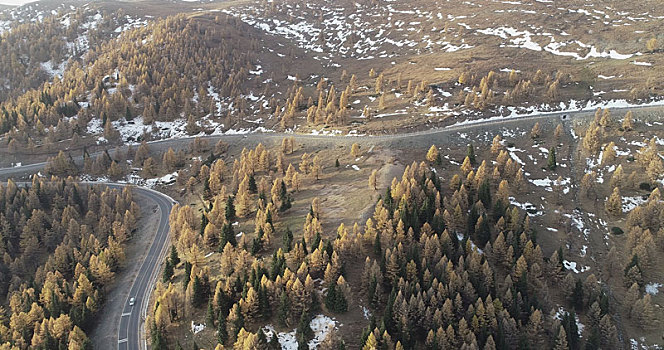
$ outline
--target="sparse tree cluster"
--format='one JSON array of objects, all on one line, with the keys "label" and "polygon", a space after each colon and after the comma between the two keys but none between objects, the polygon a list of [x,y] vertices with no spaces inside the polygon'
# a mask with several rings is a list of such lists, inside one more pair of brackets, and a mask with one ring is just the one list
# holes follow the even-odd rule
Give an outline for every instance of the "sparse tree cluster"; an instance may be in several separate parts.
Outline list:
[{"label": "sparse tree cluster", "polygon": [[548,102],[560,101],[561,90],[566,82],[570,80],[568,75],[560,71],[553,75],[544,73],[541,69],[534,74],[524,75],[513,70],[506,73],[498,73],[491,71],[483,76],[464,71],[458,78],[458,84],[472,87],[470,91],[460,91],[458,97],[459,102],[467,107],[479,110],[484,110],[497,104],[508,105],[515,105],[538,96],[544,97]]}]

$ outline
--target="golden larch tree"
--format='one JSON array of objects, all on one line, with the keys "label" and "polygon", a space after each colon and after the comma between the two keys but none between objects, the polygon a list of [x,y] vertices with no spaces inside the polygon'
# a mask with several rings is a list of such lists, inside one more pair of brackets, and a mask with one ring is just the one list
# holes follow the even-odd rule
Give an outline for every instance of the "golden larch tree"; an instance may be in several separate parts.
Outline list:
[{"label": "golden larch tree", "polygon": [[377,171],[375,168],[370,175],[369,180],[369,188],[375,190],[377,190]]},{"label": "golden larch tree", "polygon": [[426,155],[426,159],[430,162],[432,163],[437,161],[439,156],[439,152],[436,146],[434,145],[432,145],[428,151]]},{"label": "golden larch tree", "polygon": [[358,158],[361,154],[360,147],[358,143],[353,143],[351,147],[351,153],[350,151],[351,156]]},{"label": "golden larch tree", "polygon": [[622,198],[618,187],[614,187],[612,194],[609,197],[605,205],[606,211],[611,215],[617,217],[622,214]]}]

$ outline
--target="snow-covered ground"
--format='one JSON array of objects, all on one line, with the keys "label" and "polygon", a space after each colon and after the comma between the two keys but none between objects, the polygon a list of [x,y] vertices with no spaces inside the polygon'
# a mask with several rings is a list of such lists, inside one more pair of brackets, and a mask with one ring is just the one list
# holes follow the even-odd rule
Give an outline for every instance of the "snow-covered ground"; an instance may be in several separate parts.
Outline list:
[{"label": "snow-covered ground", "polygon": [[[614,50],[603,51],[601,52],[593,45],[586,44],[578,40],[574,40],[556,41],[555,35],[547,32],[542,32],[534,33],[527,30],[519,30],[512,27],[507,27],[503,26],[501,27],[480,29],[476,32],[487,35],[493,35],[509,41],[509,43],[502,42],[501,47],[512,47],[523,48],[535,51],[544,51],[555,55],[571,57],[577,60],[586,60],[592,58],[604,58],[620,60],[625,60],[642,53],[622,54]],[[544,46],[533,40],[534,36],[540,40],[549,42]],[[563,48],[568,48],[568,51],[562,51]]]},{"label": "snow-covered ground", "polygon": [[203,324],[196,324],[193,320],[191,323],[191,330],[193,334],[197,334],[202,331],[206,328],[206,326],[203,322]]},{"label": "snow-covered ground", "polygon": [[577,265],[581,265],[573,261],[563,260],[563,264],[565,268],[578,274],[578,273],[582,273],[589,270],[591,266],[579,266],[577,269]]},{"label": "snow-covered ground", "polygon": [[508,151],[511,158],[517,163],[523,166],[524,165],[525,165],[524,161],[515,153],[518,152],[525,152],[525,150],[516,148],[514,147],[508,147],[507,150]]},{"label": "snow-covered ground", "polygon": [[641,205],[647,202],[647,198],[644,199],[643,196],[634,196],[630,197],[624,196],[622,198],[622,209],[624,213],[628,212]]},{"label": "snow-covered ground", "polygon": [[547,177],[543,179],[529,179],[528,181],[539,187],[543,187],[547,191],[552,192],[555,185],[561,186],[563,193],[565,194],[569,193],[571,184],[571,178],[563,178],[559,184],[556,179],[551,180]]},{"label": "snow-covered ground", "polygon": [[[585,223],[584,218],[584,214],[579,210],[575,210],[570,214],[562,214],[571,220],[572,226],[578,230],[584,237],[587,241],[590,230]],[[586,215],[587,217],[587,212]]]},{"label": "snow-covered ground", "polygon": [[630,338],[630,350],[659,350],[664,349],[659,344],[655,344],[649,345],[646,341],[645,337],[639,337],[638,340],[634,338]]},{"label": "snow-covered ground", "polygon": [[[559,308],[553,316],[553,318],[561,321],[566,312],[565,308],[561,306]],[[578,315],[575,315],[575,320],[578,331],[579,336],[581,336],[585,325],[581,323],[579,318]]]},{"label": "snow-covered ground", "polygon": [[645,101],[641,103],[634,103],[620,98],[615,100],[590,100],[584,103],[575,100],[571,100],[567,103],[562,102],[557,106],[544,105],[525,107],[499,107],[499,114],[480,119],[465,119],[448,126],[449,127],[455,127],[493,121],[503,120],[509,118],[519,118],[539,116],[556,115],[572,112],[588,112],[597,110],[598,108],[605,109],[632,108],[658,106],[664,106],[664,99]]},{"label": "snow-covered ground", "polygon": [[[51,33],[52,49],[60,52],[57,56],[45,61],[33,63],[50,77],[62,77],[71,59],[84,58],[90,48],[90,35],[97,37],[107,34],[114,38],[129,29],[147,25],[147,20],[143,18],[135,18],[128,15],[120,18],[103,18],[102,13],[89,4],[75,6],[62,4],[52,7],[54,4],[43,5],[39,1],[27,5],[0,11],[0,34],[11,31],[12,27],[22,23],[32,22],[37,23],[44,23],[46,29]],[[109,20],[119,25],[112,33],[97,33],[101,22]],[[7,82],[6,87],[11,89],[11,82]],[[53,62],[55,58],[58,62]],[[85,60],[81,60],[84,65]]]},{"label": "snow-covered ground", "polygon": [[[339,58],[353,58],[360,60],[398,57],[401,53],[452,52],[473,48],[456,35],[440,35],[445,30],[440,26],[428,27],[430,23],[438,18],[454,21],[455,17],[432,12],[409,3],[390,2],[367,5],[356,2],[350,13],[331,0],[320,3],[276,4],[278,15],[262,16],[266,11],[259,5],[252,5],[221,11],[239,18],[244,22],[267,33],[291,40],[301,48],[314,54],[316,59],[328,66],[337,66],[335,60]],[[458,22],[452,25],[468,28],[466,24]]]},{"label": "snow-covered ground", "polygon": [[544,215],[543,209],[545,208],[541,207],[542,210],[538,209],[538,207],[531,203],[527,202],[521,203],[517,201],[515,197],[509,197],[510,204],[515,206],[525,211],[531,217]]},{"label": "snow-covered ground", "polygon": [[[591,44],[572,39],[569,34],[557,29],[544,29],[524,24],[524,28],[488,23],[481,28],[474,24],[476,15],[454,15],[407,3],[387,1],[370,6],[356,2],[350,11],[332,0],[326,0],[321,3],[268,3],[257,2],[228,9],[211,11],[227,13],[264,32],[290,40],[325,64],[337,65],[336,61],[349,58],[368,59],[394,57],[403,55],[448,52],[473,48],[474,43],[466,42],[458,30],[462,28],[479,37],[486,35],[498,37],[507,45],[572,57],[580,60],[601,58],[620,60],[632,60],[641,53],[625,53],[610,49],[599,49]],[[552,105],[546,104],[524,107],[501,107],[489,113],[492,117],[481,119],[471,119],[482,115],[462,108],[450,107],[453,103],[445,101],[438,106],[431,107],[423,114],[430,117],[453,115],[458,122],[454,126],[515,117],[524,117],[552,113],[593,110],[599,107],[628,107],[637,105],[623,100],[602,100],[601,93],[596,100],[581,102],[573,100]],[[184,118],[169,122],[157,122],[145,128],[136,120],[132,124],[115,120],[114,125],[120,132],[124,140],[134,142],[146,131],[161,139],[186,137]],[[265,130],[257,119],[256,128],[229,130],[221,123],[207,117],[206,128],[214,134],[242,134]],[[232,101],[226,101],[211,84],[207,92],[217,105],[216,116],[232,112]],[[131,28],[147,25],[147,19],[124,16],[116,20],[123,22],[113,31],[117,35]],[[67,44],[70,49],[86,51],[89,46],[87,31]],[[257,114],[257,106],[266,105],[268,97],[250,91],[244,98],[253,102],[251,109]],[[42,64],[43,70],[52,75],[61,75],[67,63],[53,65],[50,61]],[[81,27],[89,29],[96,28],[101,19],[101,13],[88,15]],[[376,115],[375,118],[406,116],[414,111],[407,107],[401,110]],[[342,135],[344,131],[322,129],[310,131],[315,135]],[[249,69],[250,79],[259,77],[265,73],[263,65],[256,65],[254,69]],[[59,17],[64,28],[73,25],[72,15],[66,14]],[[453,69],[443,64],[429,68],[436,72],[445,72]],[[453,92],[437,89],[439,95],[445,99],[455,98]],[[613,23],[618,20],[615,13],[607,10],[608,22]],[[266,17],[265,6],[274,7],[278,10]],[[531,14],[536,12],[516,7],[513,12]],[[575,15],[585,15],[583,9],[569,11]],[[512,158],[523,164],[518,155],[511,151]],[[600,75],[599,79],[611,79],[616,76]],[[664,105],[664,101],[648,101],[652,104]],[[346,134],[354,136],[360,134],[354,130]],[[423,106],[422,101],[415,101],[415,107]],[[529,7],[533,5],[519,2],[521,7]],[[512,67],[500,70],[512,72]],[[289,75],[287,79],[294,80],[295,76]],[[364,116],[350,116],[354,119]]]},{"label": "snow-covered ground", "polygon": [[370,320],[371,315],[371,311],[367,308],[366,307],[361,305],[360,307],[362,311],[363,315],[365,319]]},{"label": "snow-covered ground", "polygon": [[340,130],[331,130],[324,128],[319,129],[321,130],[317,130],[315,129],[311,130],[311,134],[314,135],[332,136],[341,135],[343,132]]},{"label": "snow-covered ground", "polygon": [[143,187],[150,188],[155,188],[156,186],[169,185],[175,183],[177,176],[177,171],[160,177],[152,178],[144,178],[135,173],[131,173],[124,178],[116,181],[112,181],[111,179],[106,176],[97,177],[88,175],[81,175],[80,177],[81,181],[86,182],[107,183],[111,182],[132,184]]},{"label": "snow-covered ground", "polygon": [[[149,135],[153,138],[158,139],[174,139],[191,137],[209,135],[236,135],[260,132],[274,132],[261,126],[252,128],[230,129],[225,129],[224,125],[213,120],[208,116],[201,118],[197,121],[197,126],[213,130],[207,133],[201,132],[195,135],[188,134],[186,130],[186,120],[182,119],[178,119],[170,122],[156,121],[152,124],[147,125],[143,124],[143,118],[139,116],[127,122],[124,118],[111,122],[113,126],[119,133],[121,138],[125,144],[138,144],[143,135]],[[87,132],[92,135],[98,135],[98,144],[105,143],[106,139],[103,136],[103,127],[100,119],[94,118],[88,123]]]},{"label": "snow-covered ground", "polygon": [[67,62],[65,61],[62,62],[58,65],[54,65],[52,61],[49,61],[41,63],[42,70],[44,70],[48,75],[52,77],[57,77],[55,76],[62,78]]},{"label": "snow-covered ground", "polygon": [[[0,34],[11,30],[12,25],[17,24],[33,22],[42,22],[45,16],[57,13],[57,10],[48,10],[38,2],[34,1],[33,3],[30,3],[23,6],[6,9],[0,12],[3,18],[0,22]],[[63,3],[60,8],[64,9],[66,8]]]},{"label": "snow-covered ground", "polygon": [[[308,342],[309,349],[316,349],[318,346],[325,338],[329,332],[337,327],[337,321],[325,315],[316,315],[309,324],[314,334],[314,338]],[[289,332],[277,332],[277,338],[283,350],[297,350],[296,330]],[[275,329],[271,324],[264,327],[265,334],[269,339],[275,331]]]},{"label": "snow-covered ground", "polygon": [[122,25],[117,27],[114,31],[116,33],[121,33],[131,29],[136,28],[147,26],[149,20],[140,18],[134,18],[128,15],[125,16],[126,21],[127,22]]},{"label": "snow-covered ground", "polygon": [[650,283],[645,286],[645,292],[652,295],[657,295],[659,292],[659,287],[660,289],[663,285],[660,283]]}]

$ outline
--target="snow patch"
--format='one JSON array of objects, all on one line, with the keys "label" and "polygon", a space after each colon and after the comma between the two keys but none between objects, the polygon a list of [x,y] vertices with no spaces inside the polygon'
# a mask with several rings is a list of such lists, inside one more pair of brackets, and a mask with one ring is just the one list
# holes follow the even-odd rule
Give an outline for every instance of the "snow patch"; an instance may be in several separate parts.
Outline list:
[{"label": "snow patch", "polygon": [[641,205],[647,202],[647,199],[645,199],[641,196],[635,196],[631,197],[622,197],[622,208],[623,212],[628,212]]},{"label": "snow patch", "polygon": [[660,283],[650,283],[646,285],[645,288],[646,293],[653,295],[657,295],[659,292],[659,287],[660,289],[663,285]]},{"label": "snow patch", "polygon": [[582,273],[589,270],[591,266],[580,266],[577,270],[577,262],[570,261],[566,260],[563,260],[563,264],[565,268],[574,272],[575,273]]},{"label": "snow patch", "polygon": [[[562,321],[564,314],[565,316],[566,310],[561,306],[556,312],[553,317],[554,319]],[[578,315],[575,315],[575,320],[577,327],[578,331],[578,335],[581,336],[584,328],[585,326],[581,323]]]},{"label": "snow patch", "polygon": [[[314,334],[313,339],[308,342],[309,349],[316,349],[325,338],[329,332],[337,327],[337,321],[325,315],[316,315],[309,324]],[[276,332],[275,328],[271,325],[267,325],[263,329],[268,339],[275,333],[282,350],[296,350],[298,346],[296,338],[296,331],[294,330],[290,332]]]},{"label": "snow patch", "polygon": [[203,324],[196,324],[193,320],[191,323],[191,329],[192,333],[197,334],[202,331],[206,328],[206,326],[203,322]]},{"label": "snow patch", "polygon": [[530,216],[540,216],[544,214],[543,211],[538,210],[538,209],[534,204],[527,202],[521,203],[517,201],[514,197],[509,197],[510,204],[520,208],[525,211]]}]

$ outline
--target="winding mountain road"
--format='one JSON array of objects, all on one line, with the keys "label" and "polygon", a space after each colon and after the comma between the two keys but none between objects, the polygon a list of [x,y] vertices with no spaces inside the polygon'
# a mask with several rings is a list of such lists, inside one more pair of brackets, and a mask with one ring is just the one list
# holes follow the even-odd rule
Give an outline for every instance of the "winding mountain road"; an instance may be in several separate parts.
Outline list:
[{"label": "winding mountain road", "polygon": [[[568,121],[592,117],[595,111],[579,111],[573,112],[545,113],[521,117],[492,119],[445,127],[407,133],[365,136],[341,137],[285,133],[258,133],[242,135],[215,135],[205,136],[201,138],[214,142],[219,140],[242,143],[256,143],[268,140],[279,140],[284,137],[294,137],[297,141],[332,142],[352,142],[379,143],[404,142],[402,146],[410,147],[430,145],[436,143],[452,143],[468,142],[459,138],[459,133],[465,131],[487,131],[494,132],[504,127],[525,127],[538,121],[556,122],[562,120]],[[165,254],[168,241],[169,226],[168,217],[174,202],[171,198],[159,192],[150,189],[124,184],[106,184],[110,187],[120,188],[126,186],[130,186],[155,202],[159,207],[159,222],[154,241],[144,257],[138,273],[132,283],[119,320],[119,330],[117,336],[117,349],[126,350],[148,349],[143,327],[150,293],[158,275],[160,264]],[[41,162],[9,168],[0,168],[0,179],[24,176],[42,171],[46,162]],[[155,151],[164,151],[170,148],[179,149],[189,145],[195,137],[153,141],[149,146]],[[645,107],[611,109],[616,113],[625,113],[628,109],[637,112],[661,111],[662,107]],[[78,163],[83,162],[83,156],[72,158]],[[130,305],[129,298],[135,298],[135,305]],[[126,151],[127,145],[119,148]],[[113,150],[109,150],[110,155],[114,155]],[[95,156],[102,153],[98,152],[91,155]],[[109,348],[115,347],[109,343]]]},{"label": "winding mountain road", "polygon": [[[118,339],[117,349],[122,350],[130,350],[147,349],[145,333],[143,326],[147,311],[150,294],[159,272],[160,264],[167,251],[167,244],[169,240],[169,216],[171,209],[175,203],[171,198],[157,191],[140,187],[133,187],[133,191],[139,191],[143,195],[154,201],[159,206],[159,222],[156,234],[153,242],[144,258],[138,273],[131,286],[129,294],[124,304],[119,322]],[[108,187],[117,187],[128,186],[122,184],[109,184]],[[132,297],[135,301],[132,306],[129,301]]]}]

